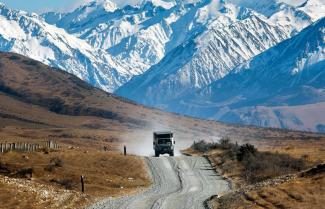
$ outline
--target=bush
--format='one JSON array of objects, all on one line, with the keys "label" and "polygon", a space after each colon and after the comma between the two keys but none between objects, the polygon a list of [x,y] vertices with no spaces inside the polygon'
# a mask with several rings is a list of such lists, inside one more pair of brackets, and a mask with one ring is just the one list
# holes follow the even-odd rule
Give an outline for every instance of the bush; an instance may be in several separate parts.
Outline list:
[{"label": "bush", "polygon": [[[297,172],[303,170],[306,166],[306,161],[307,157],[305,156],[300,159],[294,158],[287,154],[283,154],[267,152],[260,152],[251,144],[246,143],[246,144],[239,146],[236,144],[231,143],[230,138],[223,138],[217,143],[208,143],[203,140],[192,144],[192,149],[202,152],[206,152],[213,149],[220,149],[224,150],[221,156],[221,164],[229,160],[234,161],[240,162],[243,166],[243,170],[242,175],[246,180],[247,182],[254,183],[278,176],[285,175],[291,173]],[[231,170],[231,163],[226,165],[226,170]]]},{"label": "bush", "polygon": [[50,180],[50,181],[58,184],[65,187],[65,189],[69,190],[74,189],[72,188],[76,185],[75,184],[72,179],[62,179],[56,180],[58,179],[54,179]]},{"label": "bush", "polygon": [[265,180],[270,178],[300,171],[305,168],[305,161],[302,159],[297,159],[290,156],[286,154],[282,154],[266,152],[257,152],[254,154],[247,154],[242,162],[244,166],[244,170],[243,175],[247,181],[253,183]]},{"label": "bush", "polygon": [[31,177],[33,172],[33,168],[20,168],[22,169],[18,169],[12,176],[12,177],[23,178],[27,178]]},{"label": "bush", "polygon": [[255,145],[247,144],[249,143],[245,144],[241,146],[240,147],[237,153],[237,158],[239,161],[243,161],[244,159],[256,154],[257,150],[254,146]]},{"label": "bush", "polygon": [[219,148],[222,149],[226,150],[233,149],[236,145],[230,142],[230,139],[226,137],[227,138],[222,138],[218,141],[220,142],[207,142],[203,140],[202,140],[198,142],[194,142],[191,147],[193,149],[197,151],[204,152],[206,152],[210,150]]},{"label": "bush", "polygon": [[44,169],[45,171],[52,172],[55,170],[55,165],[53,164],[48,164]]},{"label": "bush", "polygon": [[0,162],[0,174],[2,174],[6,175],[10,174],[11,171],[10,170],[8,167],[8,165],[1,161]]},{"label": "bush", "polygon": [[63,167],[64,162],[63,161],[62,159],[58,157],[55,157],[51,159],[50,162],[52,164],[56,167]]},{"label": "bush", "polygon": [[203,140],[202,140],[198,142],[195,142],[195,140],[191,147],[194,150],[201,152],[206,152],[212,149],[216,148],[216,144],[214,143],[210,143]]},{"label": "bush", "polygon": [[219,144],[220,148],[224,149],[228,149],[232,148],[234,144],[231,143],[229,138],[225,137],[227,138],[221,138],[219,142]]}]

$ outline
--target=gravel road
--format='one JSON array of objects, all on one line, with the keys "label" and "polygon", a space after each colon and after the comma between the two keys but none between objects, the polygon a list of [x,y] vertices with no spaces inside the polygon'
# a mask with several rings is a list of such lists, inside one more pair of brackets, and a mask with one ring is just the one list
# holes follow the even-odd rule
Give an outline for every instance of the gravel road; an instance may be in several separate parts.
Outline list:
[{"label": "gravel road", "polygon": [[204,201],[213,195],[220,193],[229,189],[228,182],[222,179],[213,169],[207,159],[199,157],[178,156],[180,157],[161,157],[157,158],[153,157],[146,158],[147,163],[151,173],[153,184],[149,189],[137,195],[114,199],[110,198],[97,203],[90,207],[90,209],[204,209]]}]

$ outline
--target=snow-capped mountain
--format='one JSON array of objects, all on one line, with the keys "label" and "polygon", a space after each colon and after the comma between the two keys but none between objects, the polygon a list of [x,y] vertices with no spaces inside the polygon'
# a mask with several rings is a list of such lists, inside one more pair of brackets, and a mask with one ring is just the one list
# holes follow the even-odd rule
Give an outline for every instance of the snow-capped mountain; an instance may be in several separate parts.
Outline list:
[{"label": "snow-capped mountain", "polygon": [[181,98],[191,92],[203,88],[213,82],[227,75],[233,68],[267,49],[288,38],[290,36],[286,32],[279,27],[271,25],[254,15],[225,27],[213,27],[209,30],[188,43],[175,49],[169,54],[159,63],[142,75],[134,78],[129,82],[120,88],[116,93],[144,104],[161,107],[173,100]]},{"label": "snow-capped mountain", "polygon": [[325,16],[325,1],[323,0],[306,0],[306,2],[302,4],[302,5],[298,7],[298,10],[302,11],[309,15],[314,21],[319,19]]},{"label": "snow-capped mountain", "polygon": [[[206,30],[208,24],[218,17],[223,16],[223,25],[227,25],[237,20],[236,15],[238,8],[218,2],[221,0],[179,1],[145,1],[141,4],[136,6],[127,6],[117,10],[113,3],[106,0],[106,4],[112,5],[110,10],[102,8],[103,2],[92,2],[85,5],[70,13],[65,14],[49,13],[43,15],[44,19],[48,22],[62,28],[80,38],[85,40],[91,45],[108,51],[113,55],[115,59],[123,63],[125,68],[137,75],[142,73],[153,65],[157,63],[169,52],[190,39],[197,34]],[[220,7],[225,7],[222,15],[219,11]]]},{"label": "snow-capped mountain", "polygon": [[[312,18],[302,11],[298,10],[304,7],[299,6],[299,9],[283,3],[275,1],[262,1],[250,3],[246,1],[209,1],[209,8],[214,4],[214,16],[213,21],[208,21],[205,28],[189,39],[184,40],[180,46],[176,44],[177,48],[170,50],[158,64],[152,66],[148,72],[136,77],[130,82],[117,91],[118,94],[130,98],[148,105],[163,107],[165,102],[181,97],[189,91],[194,91],[204,87],[214,81],[223,77],[236,66],[295,34],[302,29],[312,23]],[[261,14],[249,9],[239,6],[244,5],[260,11],[259,8],[269,9]],[[162,95],[168,95],[168,97],[162,97]]]},{"label": "snow-capped mountain", "polygon": [[[312,18],[305,13],[292,6],[276,1],[260,1],[248,4],[247,1],[223,0],[166,0],[144,1],[140,4],[135,6],[127,6],[123,8],[118,8],[111,0],[97,0],[84,5],[73,11],[65,14],[55,13],[47,13],[42,15],[47,22],[56,26],[64,29],[69,33],[88,42],[93,47],[105,50],[131,75],[140,75],[163,59],[186,45],[191,43],[196,36],[203,36],[202,41],[194,46],[198,48],[203,48],[208,45],[204,39],[214,35],[207,35],[222,28],[253,15],[263,20],[273,27],[274,24],[280,30],[287,33],[281,38],[266,44],[256,51],[248,55],[244,54],[244,59],[235,60],[232,65],[226,67],[228,71],[237,64],[250,58],[282,40],[289,37],[308,25],[312,23]],[[216,74],[226,74],[221,72],[211,72],[214,76],[202,85],[205,85],[216,79]],[[184,63],[182,54],[174,59]],[[204,55],[213,60],[214,55],[210,54],[207,51]],[[211,70],[216,65],[202,66]],[[222,60],[222,62],[230,62],[227,60]],[[214,62],[221,61],[218,59]],[[263,12],[260,8],[264,8]],[[201,43],[203,47],[199,46]]]},{"label": "snow-capped mountain", "polygon": [[[29,14],[25,12],[7,9],[4,5],[0,5],[0,50],[14,52],[25,55],[49,65],[60,68],[74,74],[91,84],[110,92],[116,91],[119,87],[118,94],[145,104],[177,112],[204,117],[229,121],[225,115],[216,114],[215,103],[212,99],[213,85],[236,72],[241,70],[240,66],[272,47],[285,40],[300,33],[303,29],[324,16],[325,0],[307,0],[298,4],[290,0],[143,0],[139,4],[120,7],[112,0],[94,0],[70,12],[64,13],[49,12],[41,15]],[[244,109],[236,109],[239,115],[249,112],[251,107]],[[303,92],[311,92],[318,95],[319,91],[312,91],[308,88],[303,88]],[[257,124],[243,119],[237,122]],[[206,106],[210,101],[213,108],[207,110]],[[204,107],[205,113],[195,105]],[[305,96],[301,101],[309,101]],[[276,118],[268,114],[264,117]],[[310,101],[309,106],[315,104]],[[284,109],[289,112],[289,107]],[[232,113],[236,112],[233,107]],[[235,96],[231,101],[236,100]]]},{"label": "snow-capped mountain", "polygon": [[[198,34],[202,33],[211,27],[211,21],[220,26],[225,26],[242,19],[253,11],[242,6],[247,4],[245,3],[230,0],[226,1],[221,0],[171,1],[162,0],[156,1],[143,1],[143,3],[136,6],[127,6],[123,8],[119,8],[112,2],[108,0],[102,0],[89,3],[67,14],[49,13],[43,15],[44,19],[51,24],[55,24],[59,27],[78,37],[87,41],[91,45],[106,50],[112,54],[116,60],[123,64],[123,67],[135,75],[141,74],[165,57],[168,53],[177,47],[190,40]],[[271,10],[266,14],[275,14],[273,22],[284,27],[289,32],[298,31],[305,27],[311,23],[311,18],[303,12],[293,7],[283,3],[273,2],[266,1],[269,8],[276,7],[276,9]],[[269,17],[264,14],[256,14],[257,16],[262,15],[266,19]]]},{"label": "snow-capped mountain", "polygon": [[11,10],[0,4],[0,50],[3,51],[13,52],[21,54],[55,67],[65,70],[94,85],[108,91],[112,91],[117,87],[121,85],[131,78],[132,74],[127,71],[104,50],[94,48],[85,41],[67,33],[64,30],[48,24],[41,18],[37,15],[15,10]]},{"label": "snow-capped mountain", "polygon": [[222,79],[215,82],[200,91],[188,96],[184,99],[180,105],[171,104],[168,108],[170,110],[207,118],[236,123],[252,124],[260,126],[285,128],[325,132],[325,38],[325,19],[324,17],[292,38],[283,42],[248,61],[240,65],[228,75]]},{"label": "snow-capped mountain", "polygon": [[[297,7],[291,6],[278,1],[230,1],[236,5],[244,5],[255,11],[248,10],[250,15],[244,16],[241,20],[220,26],[216,18],[214,21],[217,24],[210,23],[208,29],[191,40],[179,46],[166,55],[159,63],[151,67],[148,71],[141,75],[135,77],[116,91],[116,93],[146,105],[154,106],[167,110],[199,117],[223,120],[229,122],[236,122],[259,125],[289,128],[295,128],[305,130],[304,125],[294,126],[295,122],[288,126],[278,123],[256,123],[252,121],[226,119],[221,112],[227,112],[226,106],[216,111],[215,105],[205,96],[192,97],[196,92],[207,91],[206,87],[224,77],[234,70],[239,65],[252,58],[271,47],[296,34],[304,28],[312,23],[316,18],[309,15],[305,7],[308,7],[308,2]],[[289,122],[294,120],[293,113],[289,116],[283,117],[283,121]],[[307,130],[316,130],[314,123]],[[307,102],[306,98],[301,97],[302,102]],[[243,114],[248,111],[247,107],[245,110],[241,109]],[[285,108],[284,113],[289,112],[289,108]],[[305,103],[312,107],[313,102]],[[236,101],[236,97],[228,99]],[[227,90],[222,93],[228,94]],[[307,92],[308,88],[303,90]],[[190,102],[187,99],[192,98]],[[269,80],[265,76],[264,79]],[[314,1],[318,3],[321,1]]]}]

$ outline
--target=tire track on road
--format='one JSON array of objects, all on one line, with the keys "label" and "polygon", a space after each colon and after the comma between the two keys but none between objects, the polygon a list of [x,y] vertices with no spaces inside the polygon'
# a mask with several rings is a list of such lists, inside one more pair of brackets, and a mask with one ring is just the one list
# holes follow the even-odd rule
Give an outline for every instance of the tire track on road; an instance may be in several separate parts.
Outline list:
[{"label": "tire track on road", "polygon": [[228,182],[227,182],[213,170],[207,159],[202,157],[195,157],[181,156],[179,157],[148,157],[146,160],[151,176],[153,182],[151,187],[145,191],[133,196],[127,196],[116,199],[109,198],[93,205],[88,209],[204,209],[204,201],[210,197],[210,196],[218,194],[229,189]]}]

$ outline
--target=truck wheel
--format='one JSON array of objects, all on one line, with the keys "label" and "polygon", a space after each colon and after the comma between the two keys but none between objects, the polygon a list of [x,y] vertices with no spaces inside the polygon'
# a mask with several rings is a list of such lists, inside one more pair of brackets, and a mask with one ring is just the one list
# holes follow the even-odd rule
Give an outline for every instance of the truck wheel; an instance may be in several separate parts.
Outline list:
[{"label": "truck wheel", "polygon": [[174,151],[172,151],[171,153],[170,151],[170,156],[174,156]]},{"label": "truck wheel", "polygon": [[159,157],[159,152],[155,151],[155,157]]}]

